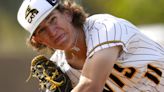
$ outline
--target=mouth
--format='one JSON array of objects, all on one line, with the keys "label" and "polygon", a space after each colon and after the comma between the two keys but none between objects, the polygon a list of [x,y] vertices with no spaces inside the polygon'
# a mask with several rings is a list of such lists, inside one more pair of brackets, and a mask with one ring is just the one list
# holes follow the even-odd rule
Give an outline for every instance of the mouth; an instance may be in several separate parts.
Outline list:
[{"label": "mouth", "polygon": [[55,39],[56,44],[59,44],[63,42],[65,35],[65,33],[62,34]]}]

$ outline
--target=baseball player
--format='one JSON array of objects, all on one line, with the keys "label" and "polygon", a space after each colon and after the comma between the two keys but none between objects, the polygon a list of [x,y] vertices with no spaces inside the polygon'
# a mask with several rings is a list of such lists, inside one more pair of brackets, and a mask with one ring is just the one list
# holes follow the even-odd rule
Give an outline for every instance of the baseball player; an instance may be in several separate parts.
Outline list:
[{"label": "baseball player", "polygon": [[71,92],[163,92],[164,88],[164,48],[144,35],[132,24],[126,20],[113,16],[109,14],[96,14],[88,17],[84,10],[74,2],[70,2],[69,0],[62,2],[59,0],[24,0],[18,12],[18,20],[21,26],[31,33],[30,37],[28,41],[35,49],[40,50],[44,48],[48,48],[55,51],[51,59],[57,63],[63,71],[67,73],[72,82],[73,88]]}]

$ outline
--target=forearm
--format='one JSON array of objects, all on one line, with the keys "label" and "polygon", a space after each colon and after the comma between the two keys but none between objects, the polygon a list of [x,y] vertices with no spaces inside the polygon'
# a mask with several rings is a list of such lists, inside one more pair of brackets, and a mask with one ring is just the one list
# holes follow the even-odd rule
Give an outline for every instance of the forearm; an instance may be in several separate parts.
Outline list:
[{"label": "forearm", "polygon": [[71,92],[102,92],[102,87],[93,81],[89,79],[84,76],[81,76],[78,84],[77,85]]},{"label": "forearm", "polygon": [[95,53],[94,56],[86,61],[83,67],[82,73],[80,77],[80,78],[78,85],[70,92],[102,92],[103,90],[103,88],[105,84],[106,80],[110,74],[112,70],[113,66],[117,59],[119,50],[117,47],[113,47],[113,48],[106,49],[101,51],[98,52],[100,53]]},{"label": "forearm", "polygon": [[89,89],[84,86],[78,85],[70,92],[91,92]]},{"label": "forearm", "polygon": [[92,86],[92,87],[89,85],[78,85],[70,92],[103,92],[101,90],[97,88]]}]

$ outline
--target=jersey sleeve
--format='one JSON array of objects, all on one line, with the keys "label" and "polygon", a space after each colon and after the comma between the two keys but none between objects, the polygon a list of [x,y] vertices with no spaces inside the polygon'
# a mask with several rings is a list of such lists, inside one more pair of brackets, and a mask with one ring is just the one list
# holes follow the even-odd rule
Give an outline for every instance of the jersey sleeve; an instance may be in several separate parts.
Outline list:
[{"label": "jersey sleeve", "polygon": [[64,52],[60,50],[56,50],[54,54],[51,56],[50,60],[56,63],[56,65],[60,67],[60,68],[63,72],[67,72],[70,68],[70,66],[67,62],[65,58],[65,56]]},{"label": "jersey sleeve", "polygon": [[95,21],[92,25],[92,27],[87,29],[88,30],[87,41],[87,56],[90,57],[96,52],[103,49],[115,46],[121,46],[123,50],[123,51],[127,52],[127,48],[128,44],[133,37],[135,38],[136,32],[137,29],[132,24],[127,21],[123,21],[111,20],[105,19],[103,20],[99,20]]}]

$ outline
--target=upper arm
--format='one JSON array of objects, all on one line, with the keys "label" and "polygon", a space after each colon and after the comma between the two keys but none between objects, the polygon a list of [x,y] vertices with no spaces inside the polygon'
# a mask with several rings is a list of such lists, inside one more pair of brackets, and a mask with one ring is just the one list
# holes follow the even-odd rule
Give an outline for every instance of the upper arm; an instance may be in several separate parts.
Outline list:
[{"label": "upper arm", "polygon": [[98,92],[102,91],[106,80],[111,72],[112,69],[114,64],[116,61],[119,55],[120,47],[116,46],[115,47],[107,48],[97,52],[89,59],[87,60],[86,61],[83,68],[81,78],[80,76],[80,80],[79,84],[86,85],[86,83],[88,88],[93,90],[93,88]]},{"label": "upper arm", "polygon": [[[81,89],[87,89],[86,88],[86,87],[90,88],[94,87],[95,91],[92,92],[100,92],[95,89],[102,90],[106,80],[111,72],[114,64],[117,60],[120,51],[125,52],[129,51],[128,50],[128,47],[131,41],[138,40],[135,36],[136,36],[136,30],[130,23],[119,21],[120,20],[112,17],[100,18],[98,16],[98,19],[90,19],[92,20],[88,22],[88,28],[87,26],[85,30],[86,34],[87,52],[87,57],[89,57],[89,59],[87,59],[83,67],[82,74],[80,78],[80,81],[77,87],[81,87],[86,86],[85,87]],[[79,90],[81,91],[80,92],[89,92],[87,91],[83,91]],[[78,90],[74,92],[79,92]],[[88,85],[85,86],[85,84],[86,84]]]}]

